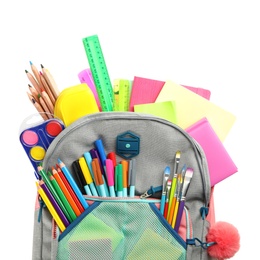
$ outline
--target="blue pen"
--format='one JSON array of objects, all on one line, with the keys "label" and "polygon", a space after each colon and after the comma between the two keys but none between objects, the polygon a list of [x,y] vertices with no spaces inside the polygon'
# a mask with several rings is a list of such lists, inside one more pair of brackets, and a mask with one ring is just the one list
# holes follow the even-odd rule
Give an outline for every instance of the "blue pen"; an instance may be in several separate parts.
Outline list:
[{"label": "blue pen", "polygon": [[99,155],[100,160],[103,167],[104,169],[105,165],[106,155],[104,148],[103,143],[101,139],[97,139],[94,143],[96,148]]},{"label": "blue pen", "polygon": [[134,158],[129,161],[129,176],[128,174],[129,180],[129,184],[130,186],[129,191],[129,195],[130,197],[134,197],[135,195],[135,190],[136,174],[136,159]]},{"label": "blue pen", "polygon": [[77,185],[68,169],[64,163],[58,158],[58,163],[60,167],[68,181],[75,192],[84,209],[88,208],[89,207],[85,199]]},{"label": "blue pen", "polygon": [[167,166],[164,171],[163,180],[163,185],[162,189],[163,187],[161,198],[160,211],[163,215],[164,214],[164,210],[166,198],[166,188],[168,187],[166,187],[168,179],[170,175],[170,168],[171,167]]}]

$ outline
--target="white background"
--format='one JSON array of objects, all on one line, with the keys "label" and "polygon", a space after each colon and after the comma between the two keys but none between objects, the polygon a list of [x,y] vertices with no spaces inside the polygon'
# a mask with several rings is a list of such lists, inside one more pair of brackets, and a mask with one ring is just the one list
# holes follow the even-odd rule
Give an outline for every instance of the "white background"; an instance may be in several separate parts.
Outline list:
[{"label": "white background", "polygon": [[1,180],[0,184],[1,228],[1,255],[8,259],[31,259],[33,222],[33,214],[36,191],[35,180],[32,168],[19,141],[19,127],[23,120],[36,111],[26,95],[28,80],[24,69],[30,70],[29,60],[39,68],[41,63],[52,72],[60,90],[79,83],[77,74],[89,66],[81,39],[96,33],[99,37],[111,79],[120,78],[132,79],[137,76],[160,80],[171,80],[177,83],[211,90],[211,101],[234,114],[238,118],[224,142],[225,147],[240,171],[215,186],[215,200],[216,220],[232,223],[239,231],[241,238],[241,249],[233,259],[241,260],[248,259],[248,254],[256,256],[250,259],[256,259],[258,248],[259,221],[257,217],[260,179],[259,164],[259,89],[260,77],[259,73],[260,47],[259,27],[260,21],[258,1],[155,1],[151,0],[111,1],[41,1],[2,1],[0,5],[0,30],[1,120]]}]

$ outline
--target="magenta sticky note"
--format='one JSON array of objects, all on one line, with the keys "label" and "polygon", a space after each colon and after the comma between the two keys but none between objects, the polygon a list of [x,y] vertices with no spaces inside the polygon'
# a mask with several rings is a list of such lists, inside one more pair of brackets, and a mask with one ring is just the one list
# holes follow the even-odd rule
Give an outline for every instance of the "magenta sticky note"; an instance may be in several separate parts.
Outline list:
[{"label": "magenta sticky note", "polygon": [[93,93],[97,104],[100,111],[101,111],[101,107],[99,98],[97,92],[92,75],[91,70],[89,68],[82,70],[78,75],[78,77],[81,83],[86,83]]},{"label": "magenta sticky note", "polygon": [[198,121],[186,129],[185,129],[189,134],[191,136],[198,142],[204,151],[208,164],[209,172],[210,176],[211,186],[213,186],[223,180],[230,176],[238,171],[236,166],[229,154],[212,127],[206,117],[202,119]]},{"label": "magenta sticky note", "polygon": [[165,83],[164,81],[156,80],[145,78],[135,76],[133,82],[132,86],[132,90],[130,100],[129,111],[134,111],[134,105],[152,103],[154,103],[163,86]]}]

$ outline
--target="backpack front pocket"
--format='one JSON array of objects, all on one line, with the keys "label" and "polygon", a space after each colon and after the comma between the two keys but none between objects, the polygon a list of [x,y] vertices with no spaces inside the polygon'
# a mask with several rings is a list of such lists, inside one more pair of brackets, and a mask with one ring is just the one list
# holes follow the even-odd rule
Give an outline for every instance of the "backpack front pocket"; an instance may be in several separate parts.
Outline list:
[{"label": "backpack front pocket", "polygon": [[86,259],[136,259],[185,259],[186,255],[186,245],[183,240],[160,215],[159,211],[153,203],[127,201],[96,201],[75,221],[60,235],[58,246],[57,259],[62,260],[69,259],[79,260]]}]

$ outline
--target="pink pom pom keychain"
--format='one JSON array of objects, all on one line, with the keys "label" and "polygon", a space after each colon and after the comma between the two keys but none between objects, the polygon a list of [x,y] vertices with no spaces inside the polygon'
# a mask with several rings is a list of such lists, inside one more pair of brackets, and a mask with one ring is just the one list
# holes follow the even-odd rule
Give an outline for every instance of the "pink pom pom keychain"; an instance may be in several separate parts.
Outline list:
[{"label": "pink pom pom keychain", "polygon": [[231,224],[226,222],[220,221],[213,224],[210,228],[208,233],[206,237],[208,254],[213,257],[218,259],[219,260],[227,259],[232,257],[236,254],[240,247],[240,236],[237,229]]}]

